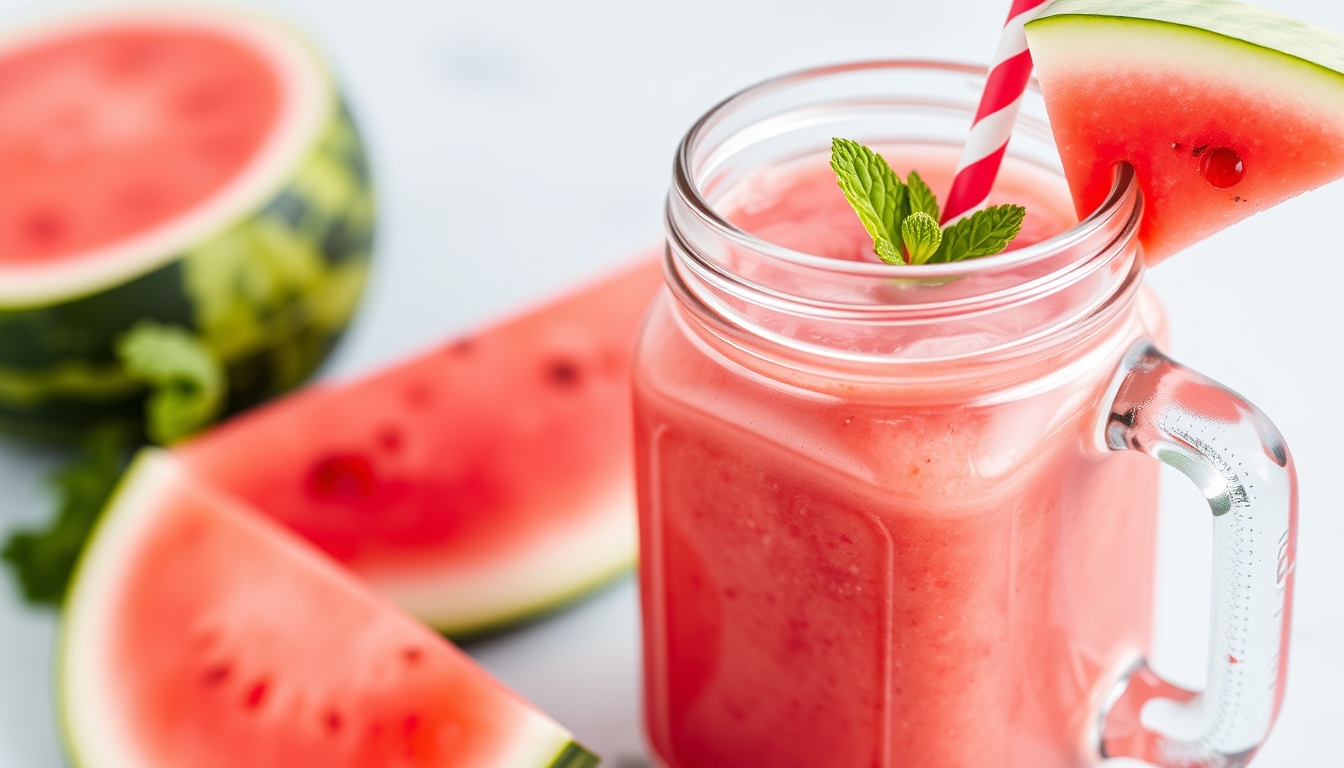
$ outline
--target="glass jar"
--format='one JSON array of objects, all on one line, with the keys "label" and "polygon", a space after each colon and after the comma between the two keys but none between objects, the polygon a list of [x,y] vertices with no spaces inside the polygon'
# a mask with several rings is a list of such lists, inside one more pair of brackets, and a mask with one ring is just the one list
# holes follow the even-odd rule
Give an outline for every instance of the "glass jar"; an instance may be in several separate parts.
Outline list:
[{"label": "glass jar", "polygon": [[[985,259],[909,267],[827,254],[831,236],[812,222],[806,175],[824,168],[831,137],[846,137],[940,169],[964,139],[984,76],[978,68],[925,62],[885,61],[817,69],[768,81],[720,103],[691,129],[678,152],[667,210],[666,290],[650,312],[637,353],[635,388],[647,729],[657,759],[670,768],[1072,767],[1122,753],[1164,765],[1242,765],[1263,738],[1277,712],[1292,570],[1293,473],[1286,449],[1272,425],[1240,397],[1164,358],[1162,310],[1142,286],[1143,261],[1136,235],[1143,204],[1132,170],[1121,165],[1110,198],[1083,222],[1036,243]],[[1163,684],[1142,663],[1150,637],[1158,467],[1144,453],[1176,466],[1202,485],[1213,506],[1218,567],[1209,688],[1200,695]],[[1000,181],[1032,205],[1067,196],[1038,92],[1027,95]],[[782,247],[780,241],[817,244],[810,252]]]}]

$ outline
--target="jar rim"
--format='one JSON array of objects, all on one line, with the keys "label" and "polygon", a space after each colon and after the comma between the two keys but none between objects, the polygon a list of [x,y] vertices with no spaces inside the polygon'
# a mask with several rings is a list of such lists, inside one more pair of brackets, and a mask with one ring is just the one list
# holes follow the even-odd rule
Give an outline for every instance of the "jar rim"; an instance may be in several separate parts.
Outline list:
[{"label": "jar rim", "polygon": [[[897,69],[928,70],[984,77],[988,70],[979,65],[923,59],[883,59],[822,66],[794,71],[750,85],[719,102],[694,123],[680,143],[675,157],[672,190],[704,227],[727,243],[748,249],[757,254],[792,265],[856,277],[891,278],[953,278],[993,271],[1014,269],[1040,261],[1092,237],[1120,215],[1138,216],[1138,206],[1129,205],[1139,193],[1137,175],[1129,163],[1117,164],[1111,190],[1099,206],[1071,228],[1039,242],[991,256],[949,263],[912,265],[834,259],[781,246],[746,232],[721,215],[702,193],[693,170],[695,153],[706,133],[734,109],[773,91],[819,78],[867,70]],[[1034,77],[1028,89],[1040,92]]]}]

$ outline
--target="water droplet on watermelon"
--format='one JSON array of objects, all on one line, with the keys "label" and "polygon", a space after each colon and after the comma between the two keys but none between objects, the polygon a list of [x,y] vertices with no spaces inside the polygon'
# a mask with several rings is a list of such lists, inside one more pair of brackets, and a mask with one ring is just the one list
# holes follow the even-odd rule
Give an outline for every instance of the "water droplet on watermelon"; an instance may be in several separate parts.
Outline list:
[{"label": "water droplet on watermelon", "polygon": [[1200,173],[1209,184],[1220,189],[1234,186],[1240,182],[1244,176],[1245,168],[1242,158],[1234,150],[1220,147],[1208,151],[1202,155],[1200,162]]},{"label": "water droplet on watermelon", "polygon": [[579,383],[580,375],[580,370],[577,364],[570,360],[562,358],[553,361],[548,365],[547,375],[550,382],[555,386],[562,388],[573,387]]},{"label": "water droplet on watermelon", "polygon": [[378,484],[372,463],[366,457],[356,454],[335,454],[320,460],[309,472],[307,487],[310,494],[319,500],[341,502],[359,501],[370,497]]}]

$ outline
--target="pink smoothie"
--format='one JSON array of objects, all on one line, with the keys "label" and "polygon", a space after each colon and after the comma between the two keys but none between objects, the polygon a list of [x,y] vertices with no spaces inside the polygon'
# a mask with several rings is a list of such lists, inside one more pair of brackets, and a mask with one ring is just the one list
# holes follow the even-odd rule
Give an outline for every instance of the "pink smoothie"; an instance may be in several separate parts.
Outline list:
[{"label": "pink smoothie", "polygon": [[[1109,674],[1148,645],[1157,465],[1141,455],[1100,453],[1093,443],[1102,398],[1122,349],[1142,334],[1161,334],[1160,320],[1133,309],[1094,350],[1063,353],[1009,379],[979,381],[972,389],[911,382],[880,383],[762,369],[737,350],[688,331],[672,298],[664,295],[645,328],[636,368],[636,420],[640,494],[648,733],[659,759],[672,768],[1068,768],[1081,765],[1087,722]],[[872,259],[871,242],[844,200],[823,157],[813,157],[759,174],[720,194],[714,204],[734,225],[774,243],[839,259]],[[1018,246],[1044,239],[1076,223],[1067,189],[1058,178],[1027,164],[1009,161],[991,201],[1023,203],[1029,212]],[[942,199],[957,157],[953,150],[924,147],[888,155],[899,174],[915,165]]]}]

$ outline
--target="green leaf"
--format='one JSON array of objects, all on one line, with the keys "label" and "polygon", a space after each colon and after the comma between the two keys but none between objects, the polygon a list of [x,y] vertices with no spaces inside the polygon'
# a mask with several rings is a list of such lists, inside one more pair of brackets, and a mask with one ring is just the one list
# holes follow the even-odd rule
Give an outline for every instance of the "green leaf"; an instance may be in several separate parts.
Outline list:
[{"label": "green leaf", "polygon": [[909,264],[925,264],[937,251],[943,237],[942,232],[936,219],[925,211],[917,211],[910,214],[902,223],[902,234],[909,257]]},{"label": "green leaf", "polygon": [[831,166],[836,175],[838,184],[874,242],[875,251],[884,262],[895,264],[903,263],[901,256],[902,237],[900,227],[908,211],[905,186],[883,157],[852,140],[834,138],[832,142]]},{"label": "green leaf", "polygon": [[106,502],[114,490],[127,463],[131,450],[137,443],[132,430],[123,425],[112,424],[93,428],[85,435],[79,457],[52,475],[51,481],[60,499],[56,517],[45,530],[23,530],[12,535],[0,555],[8,563],[21,587],[26,600],[35,604],[59,605],[65,595],[72,572],[85,543]]},{"label": "green leaf", "polygon": [[1001,205],[985,208],[958,221],[944,230],[942,243],[936,254],[931,258],[930,262],[951,262],[988,256],[1001,252],[1019,234],[1026,212],[1024,207],[1013,205]]},{"label": "green leaf", "polygon": [[912,170],[907,177],[906,181],[907,189],[907,198],[909,202],[909,209],[911,213],[918,212],[926,213],[937,222],[940,216],[940,209],[936,197],[916,171]]},{"label": "green leaf", "polygon": [[223,367],[214,354],[186,329],[143,320],[117,339],[116,350],[128,376],[148,383],[152,390],[147,402],[147,434],[156,442],[167,445],[187,437],[212,423],[219,415],[224,405],[227,385]]}]

